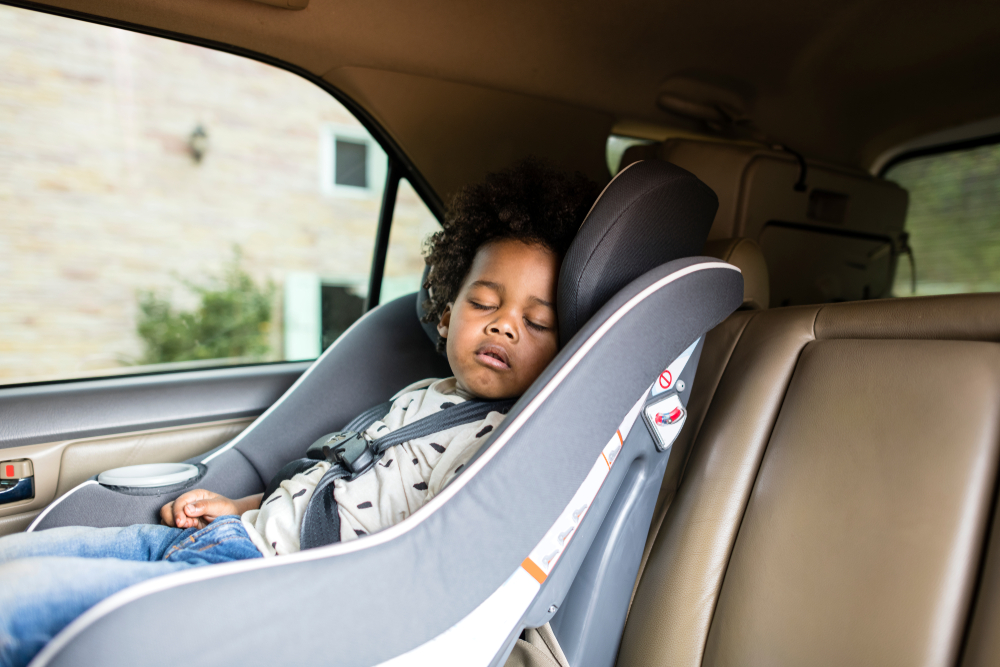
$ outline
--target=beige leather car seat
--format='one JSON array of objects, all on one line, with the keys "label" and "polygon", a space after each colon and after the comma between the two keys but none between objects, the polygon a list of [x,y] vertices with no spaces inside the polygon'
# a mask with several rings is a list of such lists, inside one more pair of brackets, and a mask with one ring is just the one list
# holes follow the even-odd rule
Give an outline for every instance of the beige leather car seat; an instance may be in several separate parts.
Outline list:
[{"label": "beige leather car seat", "polygon": [[986,294],[860,302],[737,312],[708,334],[689,406],[689,421],[666,474],[660,508],[625,630],[617,664],[623,667],[674,665],[816,665],[953,664],[974,665],[1000,664],[1000,528],[989,531],[995,513],[1000,425],[1000,295]]},{"label": "beige leather car seat", "polygon": [[744,301],[741,309],[767,309],[769,305],[769,276],[766,262],[759,246],[754,240],[746,238],[709,240],[702,251],[703,255],[714,257],[740,268],[744,278]]},{"label": "beige leather car seat", "polygon": [[[731,351],[731,329],[736,321],[731,317],[707,334],[688,408],[689,420],[672,447],[672,454],[665,471],[639,570],[638,584],[656,536],[676,490],[695,436],[699,430]],[[709,241],[703,250],[703,254],[729,262],[741,270],[744,281],[744,300],[740,311],[767,309],[769,288],[767,267],[756,243],[748,239],[734,238]]]}]

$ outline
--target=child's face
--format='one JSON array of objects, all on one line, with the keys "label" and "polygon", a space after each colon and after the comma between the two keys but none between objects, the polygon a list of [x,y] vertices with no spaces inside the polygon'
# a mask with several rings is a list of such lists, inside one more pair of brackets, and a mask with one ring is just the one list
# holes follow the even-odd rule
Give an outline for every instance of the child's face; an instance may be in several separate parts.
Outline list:
[{"label": "child's face", "polygon": [[514,240],[500,240],[482,246],[477,253],[455,301],[447,307],[438,326],[438,333],[447,339],[446,348],[448,360],[460,388],[482,398],[496,399],[520,396],[554,357],[558,349],[558,335],[555,305],[559,260],[553,252],[543,246]]}]

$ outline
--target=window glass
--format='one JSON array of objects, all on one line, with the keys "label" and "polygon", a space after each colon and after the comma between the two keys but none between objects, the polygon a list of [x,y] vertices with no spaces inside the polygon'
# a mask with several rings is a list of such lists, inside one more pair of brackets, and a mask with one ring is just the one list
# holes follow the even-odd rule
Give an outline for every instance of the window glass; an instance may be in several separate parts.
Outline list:
[{"label": "window glass", "polygon": [[912,159],[892,167],[884,176],[910,191],[906,227],[915,262],[915,293],[913,287],[910,263],[902,256],[898,262],[894,291],[895,296],[946,294],[968,292],[1000,291],[1000,144]]},{"label": "window glass", "polygon": [[359,315],[366,295],[386,167],[386,155],[355,118],[327,92],[289,72],[243,58],[195,46],[0,5],[0,179],[0,384],[235,363],[313,358]]},{"label": "window glass", "polygon": [[335,184],[344,186],[355,187],[364,189],[369,187],[367,176],[367,144],[341,139],[337,139],[335,143],[336,169]]},{"label": "window glass", "polygon": [[612,176],[616,175],[620,169],[621,160],[626,150],[632,146],[639,145],[647,145],[653,143],[652,141],[638,138],[612,134],[608,138],[606,145],[606,159],[609,172]]},{"label": "window glass", "polygon": [[338,198],[380,199],[386,179],[387,159],[379,144],[358,124],[324,123],[321,129],[321,147],[320,188],[326,195]]},{"label": "window glass", "polygon": [[439,222],[427,207],[408,181],[404,179],[400,181],[390,234],[384,274],[380,296],[380,303],[385,303],[398,297],[418,290],[425,265],[423,255],[424,245],[430,235],[442,229]]}]

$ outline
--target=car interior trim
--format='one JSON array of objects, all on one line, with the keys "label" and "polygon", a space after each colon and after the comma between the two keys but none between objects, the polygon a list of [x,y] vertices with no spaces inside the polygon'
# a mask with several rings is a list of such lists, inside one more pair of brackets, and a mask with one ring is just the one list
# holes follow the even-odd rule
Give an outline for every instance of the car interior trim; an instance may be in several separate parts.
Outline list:
[{"label": "car interior trim", "polygon": [[[165,462],[176,462],[195,454],[199,456],[234,437],[249,424],[249,419],[234,419],[78,439],[60,440],[3,449],[4,458],[31,461],[34,468],[33,497],[0,505],[0,536],[25,530],[34,518],[52,502],[102,471],[123,465]],[[8,529],[16,519],[24,524],[16,531]]]},{"label": "car interior trim", "polygon": [[389,156],[387,173],[378,222],[368,293],[365,300],[364,311],[367,312],[379,304],[384,271],[390,238],[391,228],[401,175],[399,166],[395,159]]},{"label": "car interior trim", "polygon": [[[705,270],[722,269],[741,273],[737,267],[718,261],[696,263],[671,273],[651,284],[627,301],[610,315],[580,346],[559,370],[518,413],[511,424],[503,430],[486,451],[470,464],[467,470],[406,520],[360,540],[335,544],[287,555],[280,559],[259,559],[220,564],[216,567],[195,569],[149,580],[128,588],[105,599],[77,618],[49,643],[35,659],[35,667],[43,667],[77,636],[96,620],[129,603],[151,594],[187,584],[260,569],[320,559],[367,549],[386,543],[409,532],[432,516],[475,476],[512,438],[598,342],[626,315],[643,301],[664,287],[688,275]],[[308,369],[299,381],[309,373]]]},{"label": "car interior trim", "polygon": [[[15,447],[232,419],[253,417],[265,411],[309,366],[309,362],[289,362],[148,375],[105,378],[76,382],[0,387],[0,408],[5,414],[0,422],[0,451]],[[149,410],[151,394],[155,394],[156,410]]]}]

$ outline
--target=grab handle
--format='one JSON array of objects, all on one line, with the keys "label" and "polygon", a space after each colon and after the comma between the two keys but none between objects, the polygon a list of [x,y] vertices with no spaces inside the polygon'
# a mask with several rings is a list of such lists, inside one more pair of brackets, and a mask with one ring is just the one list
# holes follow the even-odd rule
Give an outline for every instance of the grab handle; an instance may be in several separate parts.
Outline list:
[{"label": "grab handle", "polygon": [[33,467],[31,461],[27,459],[0,462],[0,504],[6,504],[33,498],[34,496]]}]

